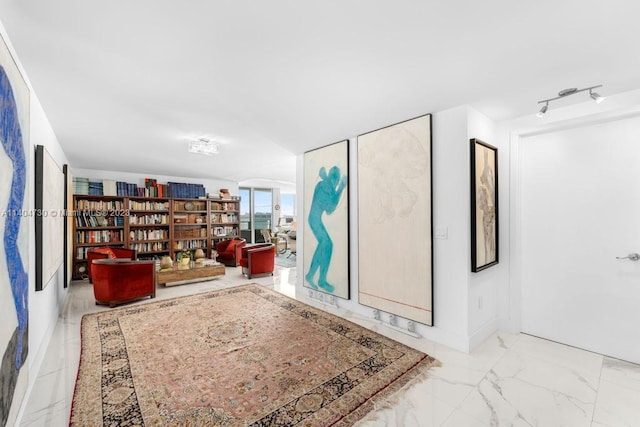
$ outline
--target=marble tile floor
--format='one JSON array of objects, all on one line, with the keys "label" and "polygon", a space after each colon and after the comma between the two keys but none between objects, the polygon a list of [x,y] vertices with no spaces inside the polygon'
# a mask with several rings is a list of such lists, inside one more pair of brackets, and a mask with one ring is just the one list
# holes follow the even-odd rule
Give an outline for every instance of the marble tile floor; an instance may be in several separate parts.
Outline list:
[{"label": "marble tile floor", "polygon": [[[526,335],[498,332],[470,354],[465,354],[435,343],[415,339],[384,327],[368,319],[343,311],[343,315],[349,319],[433,355],[443,364],[430,370],[428,378],[403,391],[395,401],[378,408],[358,423],[359,426],[374,427],[446,426],[451,427],[515,426],[586,426],[597,427],[640,426],[640,366]],[[68,302],[58,321],[41,369],[21,420],[20,426],[67,426],[80,354],[80,321],[83,314],[109,309],[94,304],[91,286],[85,282],[75,282],[71,286]],[[274,276],[256,278],[249,280],[229,268],[225,276],[211,281],[158,289],[157,300],[255,282],[295,297],[296,268],[277,268]]]}]

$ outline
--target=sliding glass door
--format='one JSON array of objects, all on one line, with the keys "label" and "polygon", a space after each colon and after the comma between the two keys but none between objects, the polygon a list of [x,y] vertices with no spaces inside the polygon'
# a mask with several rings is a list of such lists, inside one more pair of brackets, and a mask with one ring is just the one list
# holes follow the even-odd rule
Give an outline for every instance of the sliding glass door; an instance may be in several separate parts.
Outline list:
[{"label": "sliding glass door", "polygon": [[239,196],[241,197],[240,210],[240,237],[244,238],[248,243],[252,243],[252,229],[251,202],[251,190],[248,188],[244,188],[240,187],[239,190]]},{"label": "sliding glass door", "polygon": [[243,188],[242,186],[239,190],[241,201],[240,223],[241,235],[248,243],[255,243],[264,242],[262,230],[272,230],[273,204],[273,195],[271,189]]},{"label": "sliding glass door", "polygon": [[254,242],[264,242],[262,231],[272,229],[272,189],[253,189],[254,211]]}]

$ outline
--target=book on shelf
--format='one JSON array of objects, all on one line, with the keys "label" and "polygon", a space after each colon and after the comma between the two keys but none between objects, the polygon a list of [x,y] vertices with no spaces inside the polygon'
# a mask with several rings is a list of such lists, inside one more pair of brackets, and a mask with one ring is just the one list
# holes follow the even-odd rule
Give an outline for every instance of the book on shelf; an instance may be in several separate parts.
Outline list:
[{"label": "book on shelf", "polygon": [[204,185],[200,184],[182,183],[168,182],[169,192],[168,196],[175,198],[190,198],[194,199],[206,196]]},{"label": "book on shelf", "polygon": [[207,238],[207,229],[201,227],[189,229],[185,229],[181,227],[180,229],[174,229],[174,239],[196,238],[200,237],[201,238]]},{"label": "book on shelf", "polygon": [[90,244],[95,243],[118,243],[123,241],[123,230],[97,230],[95,231],[76,231],[75,239],[76,243]]},{"label": "book on shelf", "polygon": [[173,218],[175,224],[187,224],[188,222],[188,215],[186,214],[174,214]]},{"label": "book on shelf", "polygon": [[167,240],[169,237],[169,233],[167,229],[140,229],[136,230],[131,230],[129,233],[129,238],[134,241],[143,240]]},{"label": "book on shelf", "polygon": [[115,180],[103,179],[103,194],[106,196],[117,196],[117,189],[116,182]]},{"label": "book on shelf", "polygon": [[143,194],[139,194],[138,190],[138,186],[136,184],[119,181],[116,182],[117,192],[117,196],[143,196]]},{"label": "book on shelf", "polygon": [[169,203],[165,201],[166,202],[156,201],[149,201],[129,200],[129,209],[134,210],[139,210],[160,211],[158,210],[168,211],[169,207]]},{"label": "book on shelf", "polygon": [[87,195],[89,194],[89,182],[88,178],[74,177],[73,180],[74,194]]},{"label": "book on shelf", "polygon": [[146,178],[145,177],[144,197],[167,197],[169,193],[168,192],[168,184],[158,184],[156,179]]},{"label": "book on shelf", "polygon": [[239,206],[237,202],[211,202],[211,210],[218,211],[235,211],[239,210],[238,207]]},{"label": "book on shelf", "polygon": [[208,246],[206,240],[179,240],[174,242],[174,250],[179,251],[195,249],[200,249],[198,248],[204,249]]},{"label": "book on shelf", "polygon": [[141,215],[131,214],[129,217],[129,223],[131,226],[142,225],[168,225],[168,214],[145,214]]},{"label": "book on shelf", "polygon": [[190,198],[194,199],[201,198],[206,198],[206,191],[203,184],[184,183],[170,182],[166,184],[159,184],[156,179],[144,178],[144,186],[138,186],[137,184],[107,179],[97,180],[90,180],[89,178],[73,177],[74,194],[81,195],[96,195],[130,197],[142,197],[155,198],[159,197]]},{"label": "book on shelf", "polygon": [[131,245],[131,249],[133,249],[139,252],[169,252],[169,247],[168,242],[146,242],[144,243],[135,243]]},{"label": "book on shelf", "polygon": [[87,212],[78,211],[75,216],[75,223],[76,227],[120,227],[124,225],[124,218],[122,217],[99,215],[93,215]]},{"label": "book on shelf", "polygon": [[93,248],[89,247],[78,247],[76,251],[76,259],[79,260],[86,260],[87,258],[87,252],[91,249]]},{"label": "book on shelf", "polygon": [[89,190],[88,194],[91,195],[95,195],[99,196],[103,195],[103,183],[100,181],[89,181]]},{"label": "book on shelf", "polygon": [[76,199],[76,210],[94,211],[98,210],[103,211],[115,211],[122,210],[124,206],[122,201],[118,200],[98,200],[80,199]]},{"label": "book on shelf", "polygon": [[218,237],[235,236],[237,235],[237,231],[236,227],[232,226],[219,226],[217,227],[213,227],[211,233],[212,231],[212,237]]}]

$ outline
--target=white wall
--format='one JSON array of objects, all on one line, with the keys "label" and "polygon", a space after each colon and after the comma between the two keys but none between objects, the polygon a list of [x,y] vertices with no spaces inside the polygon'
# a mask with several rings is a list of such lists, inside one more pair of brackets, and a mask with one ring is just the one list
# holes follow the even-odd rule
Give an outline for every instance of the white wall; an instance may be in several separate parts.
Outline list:
[{"label": "white wall", "polygon": [[[29,310],[29,323],[28,354],[25,371],[28,372],[28,389],[25,397],[18,395],[14,396],[9,423],[18,413],[20,406],[26,404],[26,398],[32,388],[44,357],[45,352],[67,295],[67,291],[64,287],[64,269],[62,265],[41,292],[35,292],[35,219],[31,216],[29,220],[29,260],[28,264],[29,288],[28,298]],[[26,209],[33,212],[34,206],[35,173],[34,154],[36,145],[43,145],[61,169],[64,164],[68,163],[65,155],[23,68],[14,50],[3,26],[0,23],[0,32],[29,87],[30,93],[30,132],[29,150],[27,154],[28,168],[28,192]]]},{"label": "white wall", "polygon": [[224,188],[228,189],[232,195],[238,195],[238,183],[234,181],[206,179],[180,177],[151,174],[146,174],[143,172],[126,172],[73,168],[74,177],[80,177],[98,180],[107,179],[134,183],[140,186],[144,187],[144,179],[149,178],[156,179],[158,183],[165,184],[169,182],[204,184],[206,192],[217,195],[220,189]]},{"label": "white wall", "polygon": [[424,334],[427,338],[464,351],[468,349],[467,333],[468,329],[468,272],[470,268],[470,254],[469,245],[470,239],[469,182],[469,147],[467,125],[468,107],[462,106],[433,114],[432,152],[433,156],[433,212],[434,230],[446,229],[448,239],[434,239],[434,328],[425,328]]},{"label": "white wall", "polygon": [[[33,383],[43,359],[46,348],[67,295],[67,290],[64,286],[64,268],[63,264],[42,291],[35,292],[35,238],[30,238],[29,289],[29,369],[31,373],[30,383]],[[43,145],[62,170],[62,165],[67,164],[67,159],[33,90],[31,96],[30,129],[31,133],[30,144],[32,148],[30,160],[30,171],[34,171],[34,145]],[[33,208],[34,200],[35,176],[32,172],[29,181],[29,200],[30,208]],[[30,224],[30,235],[35,237],[35,221],[32,217]]]},{"label": "white wall", "polygon": [[[434,231],[446,231],[447,239],[434,239],[434,328],[418,324],[415,330],[425,338],[410,341],[409,344],[421,348],[429,341],[434,341],[462,351],[468,351],[497,329],[498,303],[496,296],[500,280],[506,280],[506,267],[488,269],[480,273],[470,273],[470,138],[479,138],[493,144],[495,137],[494,123],[467,105],[448,110],[434,113],[432,122],[433,180],[433,217]],[[372,319],[373,310],[358,303],[358,278],[357,179],[357,142],[354,136],[350,141],[350,236],[351,300],[338,299],[339,311],[325,306],[321,307],[340,315],[348,314],[363,319]],[[297,158],[297,177],[298,211],[302,213],[303,178],[303,154]],[[304,274],[299,273],[296,288],[296,297],[315,304],[315,300],[308,297],[310,291],[302,285]],[[298,271],[302,272],[303,243],[305,236],[299,231],[297,244],[298,252]],[[380,250],[384,250],[384,239],[393,238],[393,233],[380,236]],[[306,218],[298,216],[298,230],[303,230],[302,223]],[[483,298],[483,309],[477,309],[477,299]],[[405,327],[407,321],[401,318],[398,326]],[[379,326],[378,331],[384,334],[386,329]],[[379,123],[383,126],[389,123]]]},{"label": "white wall", "polygon": [[[467,141],[474,137],[498,148],[498,194],[499,264],[476,273],[471,272],[470,263],[467,268],[469,282],[468,287],[468,325],[469,347],[473,348],[482,342],[498,329],[499,317],[499,307],[498,294],[501,284],[508,280],[508,196],[507,192],[508,188],[508,144],[496,139],[496,130],[494,121],[469,106],[468,116]],[[469,205],[471,196],[469,192],[465,203],[467,207],[467,224],[470,224],[470,212]],[[467,184],[469,188],[471,178],[468,174]],[[469,159],[470,154],[467,150],[467,157]],[[466,171],[470,175],[470,168]]]}]

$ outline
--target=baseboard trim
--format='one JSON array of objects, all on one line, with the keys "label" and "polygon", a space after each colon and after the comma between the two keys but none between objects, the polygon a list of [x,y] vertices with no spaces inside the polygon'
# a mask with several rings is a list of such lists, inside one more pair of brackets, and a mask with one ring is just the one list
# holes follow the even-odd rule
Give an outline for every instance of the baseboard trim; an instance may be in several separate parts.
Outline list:
[{"label": "baseboard trim", "polygon": [[498,326],[499,322],[497,317],[494,317],[487,322],[472,334],[469,337],[469,351],[471,351],[479,345],[485,341],[496,332],[499,330]]}]

